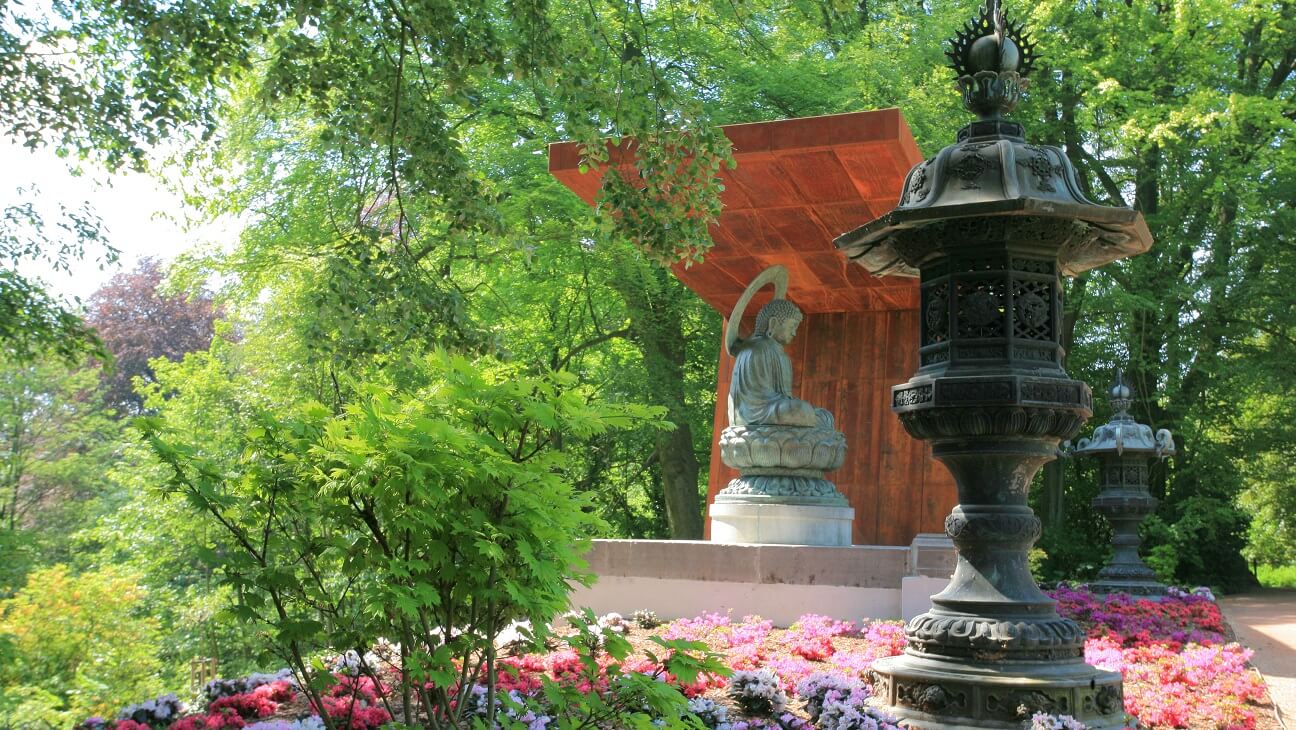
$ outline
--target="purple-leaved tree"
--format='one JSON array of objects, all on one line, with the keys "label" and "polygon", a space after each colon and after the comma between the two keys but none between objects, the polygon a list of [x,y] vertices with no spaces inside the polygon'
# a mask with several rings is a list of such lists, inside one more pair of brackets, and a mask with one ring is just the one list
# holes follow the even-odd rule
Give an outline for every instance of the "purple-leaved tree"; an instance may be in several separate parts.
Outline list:
[{"label": "purple-leaved tree", "polygon": [[140,261],[134,271],[119,273],[91,296],[87,319],[114,358],[114,368],[105,373],[104,394],[106,403],[122,414],[135,414],[141,411],[144,402],[132,385],[136,376],[151,380],[154,374],[148,362],[160,356],[179,361],[188,352],[206,349],[211,344],[217,312],[210,297],[204,294],[189,296],[164,292],[160,289],[166,274],[157,259],[145,258]]}]

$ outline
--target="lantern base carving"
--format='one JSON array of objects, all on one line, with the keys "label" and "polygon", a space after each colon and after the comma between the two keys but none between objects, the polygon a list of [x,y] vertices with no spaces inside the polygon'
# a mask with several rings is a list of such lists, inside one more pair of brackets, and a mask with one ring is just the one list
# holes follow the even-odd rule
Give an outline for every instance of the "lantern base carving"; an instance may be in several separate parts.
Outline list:
[{"label": "lantern base carving", "polygon": [[[1159,582],[1154,571],[1139,560],[1136,552],[1124,562],[1110,564],[1100,571],[1096,580],[1090,583],[1089,587],[1092,592],[1101,594],[1124,593],[1139,597],[1155,598],[1164,597],[1168,592],[1167,586]],[[1137,532],[1132,539],[1125,542],[1133,542],[1133,548],[1137,549]]]},{"label": "lantern base carving", "polygon": [[1071,715],[1091,729],[1104,730],[1128,727],[1124,711],[1121,674],[1097,669],[1078,660],[1067,662],[1048,661],[982,662],[938,658],[908,653],[875,661],[870,673],[875,700],[911,730],[938,730],[1007,729],[1020,730],[1036,712]]}]

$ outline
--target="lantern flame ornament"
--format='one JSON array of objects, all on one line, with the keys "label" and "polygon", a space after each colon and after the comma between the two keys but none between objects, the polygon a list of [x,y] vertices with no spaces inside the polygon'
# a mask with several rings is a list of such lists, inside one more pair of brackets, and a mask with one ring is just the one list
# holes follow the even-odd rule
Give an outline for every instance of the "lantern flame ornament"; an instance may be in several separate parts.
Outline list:
[{"label": "lantern flame ornament", "polygon": [[1042,527],[1027,503],[1027,490],[1036,471],[1057,456],[1058,443],[1073,438],[1092,413],[1091,388],[1065,373],[1061,343],[1063,277],[1147,250],[1153,241],[1139,212],[1100,205],[1085,198],[1071,163],[1060,148],[1027,143],[1022,125],[1002,118],[1014,109],[1039,54],[1024,28],[991,2],[951,40],[949,54],[966,107],[978,117],[958,132],[957,141],[910,171],[896,209],[836,239],[837,248],[874,275],[920,276],[919,368],[907,383],[892,388],[892,409],[912,436],[930,442],[933,456],[947,466],[957,483],[959,502],[944,524],[959,553],[950,585],[932,599],[931,609],[908,623],[906,651],[873,664],[874,695],[910,728],[1018,728],[1035,713],[1068,714],[1092,728],[1124,728],[1121,676],[1083,663],[1084,632],[1075,622],[1061,617],[1031,576],[1026,558]]},{"label": "lantern flame ornament", "polygon": [[945,52],[957,74],[966,107],[985,121],[1013,111],[1028,83],[1026,79],[1038,57],[1035,44],[1030,40],[1021,24],[1008,22],[997,1],[987,3],[978,16],[967,23],[950,42],[952,49]]}]

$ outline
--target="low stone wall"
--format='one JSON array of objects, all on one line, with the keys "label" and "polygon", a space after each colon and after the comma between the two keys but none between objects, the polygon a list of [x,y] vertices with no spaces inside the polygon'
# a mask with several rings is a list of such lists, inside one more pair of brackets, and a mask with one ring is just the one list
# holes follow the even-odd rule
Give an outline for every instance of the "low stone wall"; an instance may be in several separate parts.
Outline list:
[{"label": "low stone wall", "polygon": [[599,578],[593,587],[578,586],[571,597],[573,606],[588,607],[600,614],[613,611],[627,615],[638,609],[654,610],[663,620],[695,616],[705,612],[731,612],[735,618],[754,613],[785,627],[805,613],[818,613],[849,620],[910,618],[928,609],[930,596],[945,587],[954,564],[953,546],[942,536],[920,535],[910,547],[874,546],[827,547],[784,545],[735,545],[700,541],[596,540],[586,559]]}]

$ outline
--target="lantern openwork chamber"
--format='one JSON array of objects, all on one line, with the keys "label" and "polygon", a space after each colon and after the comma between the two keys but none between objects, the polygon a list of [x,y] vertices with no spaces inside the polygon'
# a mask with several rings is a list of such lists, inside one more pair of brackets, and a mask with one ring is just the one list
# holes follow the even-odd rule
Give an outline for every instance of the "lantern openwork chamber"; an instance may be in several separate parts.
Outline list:
[{"label": "lantern openwork chamber", "polygon": [[1148,250],[1152,238],[1140,214],[1128,208],[1101,206],[1087,199],[1065,154],[1059,148],[1028,143],[1021,125],[1002,118],[1014,109],[1038,56],[1023,26],[1007,20],[996,3],[989,4],[950,41],[950,56],[966,106],[978,118],[959,131],[956,142],[910,170],[895,210],[835,240],[838,248],[874,275],[918,276],[921,280],[919,368],[907,383],[892,388],[892,408],[912,436],[931,442],[933,455],[947,466],[957,482],[959,501],[944,525],[958,550],[957,567],[949,585],[932,599],[932,609],[908,623],[906,652],[874,664],[875,695],[911,728],[1018,728],[1036,712],[1070,714],[1093,728],[1125,727],[1120,676],[1083,663],[1084,633],[1075,622],[1062,618],[1029,573],[1027,554],[1040,535],[1041,524],[1027,504],[1027,489],[1035,473],[1056,455],[1059,442],[1073,438],[1092,413],[1091,388],[1064,372],[1060,340],[1063,277]]},{"label": "lantern openwork chamber", "polygon": [[1175,455],[1175,447],[1170,430],[1160,429],[1154,433],[1151,427],[1137,422],[1129,413],[1134,393],[1119,371],[1108,396],[1114,413],[1110,421],[1096,428],[1091,438],[1080,439],[1075,448],[1066,451],[1068,456],[1094,457],[1100,462],[1098,471],[1101,491],[1091,504],[1113,527],[1112,558],[1089,587],[1096,592],[1107,593],[1119,592],[1154,597],[1166,595],[1167,587],[1157,580],[1155,572],[1144,563],[1139,555],[1139,525],[1159,504],[1148,488],[1150,463]]}]

